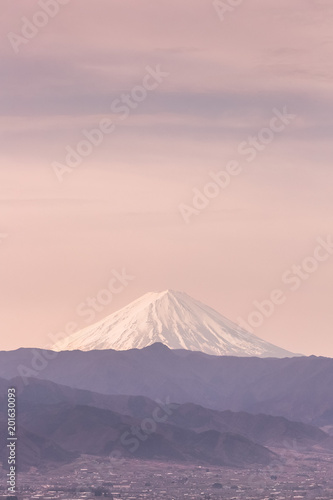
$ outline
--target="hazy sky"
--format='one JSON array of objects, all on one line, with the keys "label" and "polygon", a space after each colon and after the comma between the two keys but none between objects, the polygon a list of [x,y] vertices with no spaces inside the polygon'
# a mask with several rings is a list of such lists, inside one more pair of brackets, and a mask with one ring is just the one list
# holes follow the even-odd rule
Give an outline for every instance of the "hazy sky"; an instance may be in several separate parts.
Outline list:
[{"label": "hazy sky", "polygon": [[[227,0],[216,7],[211,0],[61,0],[61,5],[52,0],[3,0],[0,24],[1,111],[0,188],[0,299],[1,349],[49,345],[49,333],[63,332],[69,321],[82,328],[88,324],[85,318],[77,314],[77,307],[109,284],[113,270],[125,270],[135,278],[108,304],[99,305],[96,321],[146,292],[169,288],[184,291],[213,307],[232,320],[245,319],[258,308],[252,303],[267,300],[274,289],[280,289],[283,299],[253,331],[262,338],[290,350],[310,354],[333,356],[332,323],[333,250],[320,249],[321,262],[312,258],[319,239],[333,235],[332,157],[333,107],[333,5],[331,0],[245,0],[235,7]],[[84,134],[102,123],[114,126],[99,145],[88,146],[88,153],[74,169],[66,165],[66,147],[76,149],[79,142],[87,139]],[[207,187],[213,173],[225,171],[231,160],[237,162],[238,175],[232,176],[229,186]],[[179,206],[193,206],[194,189],[215,194],[184,221]],[[245,154],[248,140],[256,140],[253,152]],[[301,265],[302,278],[295,278],[295,266]],[[290,117],[271,121],[284,110]],[[66,167],[59,182],[59,163]],[[124,109],[126,94],[134,95]],[[163,75],[154,77],[156,67]]]}]

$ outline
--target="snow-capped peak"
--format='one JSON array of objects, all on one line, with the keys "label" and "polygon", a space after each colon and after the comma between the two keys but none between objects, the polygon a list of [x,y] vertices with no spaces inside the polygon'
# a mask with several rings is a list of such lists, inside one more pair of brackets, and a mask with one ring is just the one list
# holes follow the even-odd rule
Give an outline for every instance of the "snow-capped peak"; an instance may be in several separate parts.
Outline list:
[{"label": "snow-capped peak", "polygon": [[150,292],[137,299],[128,305],[97,323],[71,335],[54,346],[53,350],[72,350],[76,349],[85,350],[104,349],[127,350],[133,348],[142,348],[157,342],[161,342],[172,349],[183,349],[201,351],[209,354],[220,355],[273,357],[283,357],[294,356],[289,352],[273,345],[244,330],[208,306],[192,298],[187,293],[170,290],[165,290],[161,292]]}]

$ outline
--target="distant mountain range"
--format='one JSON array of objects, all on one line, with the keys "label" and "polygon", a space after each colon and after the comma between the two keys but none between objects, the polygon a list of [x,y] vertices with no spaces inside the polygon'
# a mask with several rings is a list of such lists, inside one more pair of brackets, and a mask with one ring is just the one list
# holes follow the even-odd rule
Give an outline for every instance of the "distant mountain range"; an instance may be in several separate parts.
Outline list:
[{"label": "distant mountain range", "polygon": [[23,349],[7,352],[0,352],[0,377],[9,379],[16,377],[20,374],[29,377],[36,377],[72,387],[112,395],[144,396],[153,400],[170,398],[172,402],[182,404],[190,402],[208,408],[218,410],[244,411],[255,414],[261,413],[324,426],[333,425],[333,359],[312,356],[279,359],[271,358],[252,358],[217,356],[211,356],[203,353],[184,350],[172,350],[161,344],[155,344],[140,350],[136,349],[125,351],[108,350],[51,352],[33,349]]},{"label": "distant mountain range", "polygon": [[71,335],[67,338],[53,346],[53,350],[86,350],[107,349],[126,350],[134,348],[143,348],[159,341],[172,349],[185,349],[217,355],[272,357],[288,357],[296,355],[269,343],[246,331],[223,316],[208,306],[192,298],[185,293],[167,290],[159,293],[148,293],[99,322]]},{"label": "distant mountain range", "polygon": [[[265,466],[281,460],[275,452],[282,448],[292,448],[300,451],[315,449],[333,453],[333,439],[321,430],[309,425],[298,422],[292,422],[284,418],[238,412],[219,412],[190,403],[181,405],[152,400],[141,396],[109,396],[59,385],[45,380],[30,379],[23,383],[22,379],[13,379],[9,384],[17,388],[20,420],[19,432],[20,454],[20,465],[22,469],[32,465],[39,467],[72,461],[81,454],[93,455],[103,457],[116,456],[120,458],[155,459],[239,467],[255,465]],[[0,380],[0,401],[4,403],[8,382]],[[0,405],[0,432],[4,433],[4,404]],[[135,438],[137,429],[141,430],[141,438]],[[1,453],[4,459],[4,445],[2,444]],[[151,422],[155,423],[151,429]]]},{"label": "distant mountain range", "polygon": [[[20,424],[17,435],[20,445],[20,459],[19,466],[21,470],[30,466],[43,467],[69,462],[83,454],[105,457],[148,459],[157,459],[167,461],[189,462],[237,467],[241,467],[256,464],[265,466],[278,459],[277,455],[261,445],[250,440],[243,435],[211,429],[196,432],[184,426],[180,427],[167,422],[168,418],[158,422],[152,431],[142,432],[143,419],[111,410],[59,401],[55,404],[38,403],[39,397],[34,398],[33,393],[37,395],[42,386],[30,379],[28,391],[19,392],[19,403]],[[62,393],[66,402],[69,394],[69,388],[55,388],[54,383],[49,392],[56,391],[58,398]],[[156,403],[147,400],[147,411],[144,418],[152,420],[151,407],[156,408]],[[0,452],[3,462],[6,460],[6,443],[2,438]],[[139,405],[143,411],[141,398],[129,399],[129,407]],[[5,435],[5,419],[0,417],[0,434]],[[47,392],[51,382],[43,383],[42,392]],[[135,429],[141,431],[140,438],[136,437]],[[111,406],[117,406],[115,398]],[[80,393],[85,398],[87,394]],[[5,399],[5,392],[1,396]],[[96,397],[91,395],[92,400]]]}]

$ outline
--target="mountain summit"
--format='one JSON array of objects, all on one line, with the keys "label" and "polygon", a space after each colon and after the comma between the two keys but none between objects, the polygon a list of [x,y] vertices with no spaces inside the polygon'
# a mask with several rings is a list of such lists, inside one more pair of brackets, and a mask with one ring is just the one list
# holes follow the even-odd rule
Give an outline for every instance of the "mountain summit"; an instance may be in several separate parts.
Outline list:
[{"label": "mountain summit", "polygon": [[85,351],[106,349],[125,350],[136,348],[143,348],[157,342],[162,343],[172,349],[183,349],[202,352],[214,355],[271,357],[289,357],[295,355],[287,351],[271,344],[246,331],[211,308],[192,298],[185,293],[168,290],[161,292],[154,292],[148,293],[97,323],[71,335],[53,346],[53,350],[81,350]]}]

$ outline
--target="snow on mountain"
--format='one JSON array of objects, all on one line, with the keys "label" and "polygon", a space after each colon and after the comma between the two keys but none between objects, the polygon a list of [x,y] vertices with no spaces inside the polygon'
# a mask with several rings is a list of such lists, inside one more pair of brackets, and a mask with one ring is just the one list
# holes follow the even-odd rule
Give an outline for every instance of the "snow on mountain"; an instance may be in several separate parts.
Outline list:
[{"label": "snow on mountain", "polygon": [[211,308],[192,298],[185,293],[168,290],[161,292],[152,292],[144,295],[123,308],[102,320],[75,333],[53,346],[53,350],[100,350],[105,349],[126,350],[134,348],[142,348],[157,342],[162,343],[172,349],[185,349],[215,355],[250,356],[267,357],[289,357],[295,355],[287,351],[271,344],[246,331]]}]

